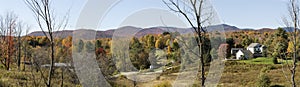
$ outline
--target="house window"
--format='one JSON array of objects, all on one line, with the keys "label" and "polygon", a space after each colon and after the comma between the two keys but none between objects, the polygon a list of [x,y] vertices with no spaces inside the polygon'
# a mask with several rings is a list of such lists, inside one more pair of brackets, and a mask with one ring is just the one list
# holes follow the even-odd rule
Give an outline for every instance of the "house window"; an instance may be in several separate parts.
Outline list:
[{"label": "house window", "polygon": [[260,51],[261,53],[260,48],[254,48],[254,52],[256,53],[260,53]]}]

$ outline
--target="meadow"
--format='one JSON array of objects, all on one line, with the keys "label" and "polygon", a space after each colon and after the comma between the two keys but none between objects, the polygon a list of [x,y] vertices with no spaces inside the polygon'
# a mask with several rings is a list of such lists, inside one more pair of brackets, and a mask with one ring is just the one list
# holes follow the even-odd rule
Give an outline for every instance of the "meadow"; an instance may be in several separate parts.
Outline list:
[{"label": "meadow", "polygon": [[[271,84],[272,87],[289,87],[290,85],[289,80],[290,72],[287,68],[287,64],[284,63],[280,64],[273,64],[271,58],[266,58],[260,57],[262,58],[258,58],[249,60],[231,61],[226,61],[224,70],[221,77],[218,87],[254,87],[257,83],[258,77],[262,70],[266,71],[266,75],[270,78]],[[43,86],[43,84],[39,73],[34,70],[32,71],[29,67],[24,71],[18,71],[17,68],[12,68],[12,70],[8,71],[3,67],[0,67],[0,87],[13,87],[20,86],[24,87]],[[172,82],[176,79],[178,71],[173,71],[176,73],[164,73],[152,81],[140,83],[136,83],[138,87],[171,87]],[[118,77],[109,80],[113,87],[132,87],[134,82],[126,78],[127,77],[122,75]],[[65,72],[64,81],[63,85],[66,87],[81,87],[80,83],[73,83],[76,82],[70,73]],[[55,86],[61,86],[61,78],[60,74],[55,74],[58,75],[54,77]],[[295,78],[299,86],[300,77],[299,75]],[[194,87],[199,87],[199,80],[195,82]],[[298,70],[296,74],[300,74],[299,67],[296,69]],[[59,69],[55,73],[62,73]],[[12,67],[16,67],[13,63]],[[205,67],[208,68],[208,66]]]}]

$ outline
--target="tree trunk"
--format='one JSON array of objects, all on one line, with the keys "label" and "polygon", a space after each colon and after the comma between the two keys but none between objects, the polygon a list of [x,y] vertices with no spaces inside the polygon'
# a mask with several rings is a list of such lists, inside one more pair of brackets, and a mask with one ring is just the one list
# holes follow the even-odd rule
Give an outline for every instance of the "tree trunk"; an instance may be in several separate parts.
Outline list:
[{"label": "tree trunk", "polygon": [[[293,46],[294,47],[293,52],[294,50],[293,55],[293,66],[291,72],[292,72],[291,79],[292,83],[292,87],[296,87],[295,79],[296,69],[296,65],[297,67],[296,62],[297,52],[296,45],[297,44],[296,41],[297,36],[296,38],[297,34],[297,25],[295,21],[294,28],[295,26],[294,31],[293,40],[294,38],[293,43],[294,43]],[[297,21],[297,19],[294,20]]]},{"label": "tree trunk", "polygon": [[203,39],[202,38],[204,37],[200,36],[199,35],[200,41],[200,42],[198,46],[199,46],[199,54],[200,52],[199,56],[200,54],[201,68],[201,86],[204,87],[205,87],[205,70],[204,65],[205,67],[204,59],[202,54],[203,52],[201,51],[203,51],[202,47]]},{"label": "tree trunk", "polygon": [[20,72],[21,59],[21,47],[20,36],[18,36],[18,58],[17,63],[18,69]]},{"label": "tree trunk", "polygon": [[62,72],[61,70],[62,73],[60,74],[62,74],[61,79],[61,87],[63,87],[64,83],[64,69],[66,68],[61,68]]},{"label": "tree trunk", "polygon": [[294,27],[293,42],[294,44],[293,45],[294,49],[292,50],[294,51],[293,56],[293,64],[291,72],[292,73],[291,78],[292,83],[292,87],[296,87],[295,79],[296,69],[296,65],[297,67],[296,62],[297,51],[296,47],[297,41],[296,43],[297,39],[296,41],[297,34],[297,30],[298,24],[297,24],[299,20],[298,19],[298,15],[296,11],[299,11],[296,9],[298,9],[296,5],[296,1],[293,1],[292,4],[293,13],[294,17]]},{"label": "tree trunk", "polygon": [[51,61],[50,59],[51,63],[51,66],[50,67],[48,79],[47,84],[48,82],[47,87],[51,87],[51,84],[52,76],[54,69],[53,71],[54,67],[54,44],[53,37],[51,35],[53,34],[50,34],[50,38],[51,42],[50,41],[51,45]]}]

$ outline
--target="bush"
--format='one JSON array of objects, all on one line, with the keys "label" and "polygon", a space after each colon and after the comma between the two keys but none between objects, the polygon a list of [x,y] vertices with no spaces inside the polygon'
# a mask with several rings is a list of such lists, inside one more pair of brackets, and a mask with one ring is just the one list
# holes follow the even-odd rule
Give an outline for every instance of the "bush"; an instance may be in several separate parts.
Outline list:
[{"label": "bush", "polygon": [[271,83],[270,79],[265,73],[261,73],[258,78],[257,85],[257,87],[270,87],[270,83]]},{"label": "bush", "polygon": [[169,83],[171,82],[165,81],[161,83],[154,86],[155,87],[171,87],[173,86]]},{"label": "bush", "polygon": [[0,87],[9,87],[7,83],[2,80],[0,80]]},{"label": "bush", "polygon": [[276,57],[273,57],[273,62],[274,64],[278,64],[278,61]]},{"label": "bush", "polygon": [[0,69],[4,69],[5,68],[4,65],[0,64]]},{"label": "bush", "polygon": [[274,66],[269,66],[266,68],[270,68],[268,69],[272,70],[277,68]]},{"label": "bush", "polygon": [[270,82],[271,84],[270,78],[264,73],[267,73],[270,69],[271,71],[272,67],[268,67],[270,66],[262,68],[259,76],[257,82],[257,87],[270,87]]},{"label": "bush", "polygon": [[270,70],[270,68],[268,67],[264,67],[261,69],[261,73],[265,73],[269,71],[267,70]]}]

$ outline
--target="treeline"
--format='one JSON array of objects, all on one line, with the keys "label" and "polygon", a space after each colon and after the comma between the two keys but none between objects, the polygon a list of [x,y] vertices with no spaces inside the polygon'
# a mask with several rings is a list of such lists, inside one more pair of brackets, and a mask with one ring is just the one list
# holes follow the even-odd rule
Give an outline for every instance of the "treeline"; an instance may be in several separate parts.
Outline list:
[{"label": "treeline", "polygon": [[[182,37],[178,40],[179,32],[165,32],[158,35],[147,35],[139,38],[135,37],[130,39],[129,48],[129,56],[131,61],[135,68],[142,70],[150,68],[152,58],[149,54],[154,50],[160,50],[153,54],[155,59],[160,59],[160,57],[164,57],[173,62],[168,65],[176,65],[181,64],[183,59],[180,58],[183,56],[189,56],[184,54],[183,50],[179,50],[185,45],[188,45],[194,49],[196,49],[197,45],[194,37]],[[226,45],[227,52],[226,54],[229,54],[231,48],[245,48],[252,43],[260,43],[267,46],[267,52],[263,55],[274,58],[290,59],[292,51],[292,44],[290,36],[290,33],[279,27],[277,30],[265,32],[249,31],[230,32],[226,32],[226,43],[229,45]],[[116,68],[113,64],[117,64],[113,60],[111,49],[112,43],[112,38],[99,38],[96,40],[90,41],[80,40],[79,42],[77,41],[80,46],[72,47],[72,37],[71,36],[64,38],[55,38],[55,63],[72,63],[72,49],[79,51],[86,50],[95,52],[100,67],[104,67],[111,70],[107,70],[106,74],[110,74],[117,73]],[[10,51],[11,55],[12,63],[18,63],[18,56],[21,57],[21,63],[32,62],[38,62],[38,65],[49,64],[49,47],[50,43],[47,37],[41,36],[24,36],[19,39],[18,37],[12,37],[12,43],[18,43],[21,45],[14,45],[9,49],[14,49],[14,51]],[[220,38],[208,38],[208,35],[205,39],[203,54],[204,58],[207,63],[211,61],[214,56],[215,59],[219,50],[212,47],[214,43],[211,43],[211,39],[217,41],[222,39]],[[8,54],[6,54],[7,50],[2,49],[3,53],[1,55],[1,60],[3,66]],[[185,41],[180,43],[180,40],[184,40]],[[4,47],[4,44],[0,45]],[[230,55],[226,56],[230,58]],[[100,64],[102,63],[108,63],[106,64]],[[298,43],[298,48],[300,47]],[[21,69],[25,69],[24,67]]]},{"label": "treeline", "polygon": [[[252,43],[259,43],[265,45],[267,48],[267,52],[263,54],[263,55],[267,57],[274,58],[289,59],[292,57],[293,49],[292,36],[291,38],[292,33],[288,32],[282,28],[277,28],[279,29],[262,32],[256,31],[255,30],[251,31],[247,31],[231,32],[226,33],[227,38],[226,41],[228,45],[229,43],[229,49],[232,48],[245,48]],[[299,52],[300,44],[297,44],[298,54],[299,54]],[[297,37],[297,43],[299,43],[299,41],[300,37]],[[298,60],[300,56],[298,55],[297,58]]]},{"label": "treeline", "polygon": [[[228,45],[227,51],[227,55],[229,53],[231,48],[245,48],[252,43],[261,43],[267,47],[267,52],[263,55],[270,57],[286,59],[290,58],[293,51],[292,48],[293,45],[291,41],[290,34],[281,28],[279,28],[276,30],[267,32],[247,31],[231,32],[227,32],[226,42]],[[130,53],[130,58],[134,66],[139,69],[146,69],[150,67],[149,55],[150,51],[154,49],[158,49],[162,50],[166,53],[162,55],[156,55],[157,57],[162,56],[166,56],[167,59],[172,59],[178,63],[182,62],[180,58],[181,54],[180,49],[181,47],[177,38],[175,37],[179,36],[178,32],[172,32],[174,33],[167,32],[162,33],[164,34],[154,35],[147,35],[139,38],[135,37],[130,39],[130,43],[129,47]],[[81,48],[72,48],[72,37],[68,37],[64,38],[55,38],[55,62],[60,63],[65,63],[70,62],[72,54],[72,49],[76,49],[79,51],[83,50],[94,49],[97,56],[104,56],[110,60],[112,55],[110,47],[111,48],[112,38],[100,38],[96,40],[92,41],[79,41],[82,46],[78,46]],[[26,61],[31,61],[34,59],[42,63],[39,64],[46,64],[49,62],[47,58],[47,50],[49,50],[49,41],[47,37],[39,36],[36,37],[32,36],[25,36],[20,39],[21,43],[20,47],[17,44],[10,48],[15,50],[10,52],[13,60],[14,59],[16,63],[17,61],[16,57],[20,56],[23,62]],[[209,62],[214,55],[217,54],[218,49],[212,49],[210,39],[206,38],[204,45],[205,51],[203,55],[205,56],[206,62]],[[184,38],[191,40],[186,40],[189,45],[196,47],[196,43],[192,43],[194,38]],[[5,62],[4,58],[9,54],[1,54],[1,62]],[[18,37],[13,37],[12,43],[18,43]],[[14,49],[18,49],[19,47],[22,51],[19,52]],[[218,40],[218,38],[211,38],[211,39]],[[95,45],[93,49],[91,45]],[[21,53],[19,56],[17,53]],[[230,55],[226,56],[230,58]],[[300,45],[297,46],[299,49]],[[4,49],[1,50],[4,51]]]},{"label": "treeline", "polygon": [[[150,65],[156,64],[160,66],[179,66],[186,63],[194,62],[187,58],[197,57],[197,55],[190,54],[182,48],[187,48],[197,53],[197,45],[193,36],[193,34],[181,35],[177,32],[165,32],[157,35],[147,35],[139,38],[135,37],[129,39],[129,58],[132,64],[136,69],[141,70],[145,70],[150,69]],[[265,32],[249,31],[230,32],[226,32],[226,44],[218,45],[210,41],[218,41],[223,39],[220,37],[214,38],[209,38],[208,34],[204,39],[203,48],[203,52],[202,56],[207,64],[214,58],[218,58],[218,53],[223,52],[219,49],[226,49],[227,52],[222,54],[229,54],[231,48],[246,48],[249,44],[254,43],[260,43],[267,46],[267,51],[264,55],[275,59],[277,58],[288,59],[292,56],[291,53],[293,52],[291,38],[289,38],[291,34],[283,29],[279,27],[277,30]],[[117,64],[120,64],[114,60],[114,56],[112,50],[112,43],[113,43],[111,38],[99,38],[95,40],[82,40],[74,41],[72,37],[70,36],[65,38],[55,38],[55,63],[61,63],[72,64],[72,51],[83,52],[81,51],[91,52],[96,54],[96,58],[103,74],[106,76],[111,76],[119,73],[116,66],[123,66]],[[13,49],[13,51],[9,51],[5,49],[1,49],[3,52],[1,55],[1,62],[3,62],[1,66],[5,66],[5,59],[9,55],[4,52],[10,52],[12,54],[10,63],[14,64],[18,64],[18,56],[20,58],[21,71],[26,69],[25,65],[28,63],[34,65],[33,68],[38,70],[39,68],[35,66],[43,66],[41,65],[50,64],[49,52],[50,48],[49,46],[50,44],[48,39],[44,36],[24,36],[19,38],[14,36],[11,36],[13,45],[14,46],[9,49]],[[163,58],[168,62],[162,63],[161,62]],[[72,46],[73,41],[78,46]],[[0,46],[6,46],[4,43]],[[296,48],[300,47],[299,43]],[[230,55],[225,56],[230,58]],[[76,85],[79,83],[75,81]],[[215,44],[218,47],[214,47]],[[297,58],[299,59],[299,55]]]}]

